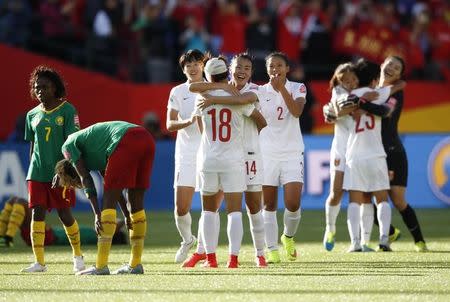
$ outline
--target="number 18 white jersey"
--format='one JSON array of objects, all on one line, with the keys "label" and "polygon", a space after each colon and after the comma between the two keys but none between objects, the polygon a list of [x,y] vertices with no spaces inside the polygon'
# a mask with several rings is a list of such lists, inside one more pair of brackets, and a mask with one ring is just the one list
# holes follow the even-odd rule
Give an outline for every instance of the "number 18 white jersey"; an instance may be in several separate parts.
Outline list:
[{"label": "number 18 white jersey", "polygon": [[[243,130],[244,116],[250,116],[255,109],[254,105],[251,104],[235,106],[231,105],[221,105],[217,104],[208,107],[201,111],[196,109],[195,114],[201,117],[203,128],[199,152],[201,153],[199,159],[199,170],[203,172],[225,172],[232,171],[237,167],[242,167],[244,163]],[[229,96],[231,95],[223,90],[211,90],[206,93],[216,96]]]}]

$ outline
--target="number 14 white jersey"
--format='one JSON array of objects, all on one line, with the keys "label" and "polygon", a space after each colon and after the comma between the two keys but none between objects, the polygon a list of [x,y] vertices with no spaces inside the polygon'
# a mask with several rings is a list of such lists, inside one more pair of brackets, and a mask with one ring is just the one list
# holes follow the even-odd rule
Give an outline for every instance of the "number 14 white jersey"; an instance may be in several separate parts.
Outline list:
[{"label": "number 14 white jersey", "polygon": [[[244,105],[221,105],[217,104],[208,107],[201,111],[196,108],[195,115],[200,116],[203,124],[203,131],[200,146],[199,170],[203,172],[221,172],[232,171],[237,167],[244,166],[243,130],[244,116],[249,117],[255,109],[254,105],[250,104]],[[216,96],[229,96],[231,95],[223,90],[211,90],[206,93]]]}]

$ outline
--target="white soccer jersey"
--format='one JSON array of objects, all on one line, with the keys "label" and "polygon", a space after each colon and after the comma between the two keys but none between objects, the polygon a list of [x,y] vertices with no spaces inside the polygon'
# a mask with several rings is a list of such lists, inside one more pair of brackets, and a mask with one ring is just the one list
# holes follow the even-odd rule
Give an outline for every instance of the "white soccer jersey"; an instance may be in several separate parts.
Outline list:
[{"label": "white soccer jersey", "polygon": [[[294,158],[298,158],[300,154],[304,151],[304,146],[298,118],[293,116],[289,111],[281,94],[275,91],[270,83],[268,83],[260,87],[260,91],[262,92],[264,97],[260,101],[261,111],[267,122],[267,126],[259,134],[261,150],[265,158],[279,160],[288,160]],[[304,84],[286,80],[285,87],[292,96],[294,100],[300,97],[306,98],[306,88]]]},{"label": "white soccer jersey", "polygon": [[[255,109],[255,106],[251,104],[237,106],[235,105],[221,105],[217,104],[208,107],[201,111],[197,108],[194,114],[201,116],[203,127],[200,146],[200,156],[199,169],[203,172],[225,172],[232,171],[244,165],[243,128],[244,120],[244,116],[250,116]],[[211,90],[206,93],[215,96],[230,96],[230,94],[223,90]]]},{"label": "white soccer jersey", "polygon": [[[243,138],[244,142],[244,146],[245,152],[253,153],[249,155],[255,154],[260,155],[259,135],[257,127],[255,123],[251,118],[244,116]],[[261,94],[259,91],[259,86],[253,83],[247,83],[240,91],[240,93],[252,92],[256,94],[259,100]],[[259,106],[258,102],[256,102],[254,107],[258,108]]]},{"label": "white soccer jersey", "polygon": [[[387,157],[383,147],[381,135],[381,117],[368,113],[364,113],[358,120],[352,119],[350,126],[350,132],[347,144],[346,160],[349,164],[353,160],[362,160],[377,157]],[[390,87],[383,87],[385,88],[376,89],[379,95],[377,99],[373,101],[373,103],[382,104],[388,100],[390,93]],[[369,91],[373,91],[374,89],[364,87],[352,91],[352,93],[360,97],[365,93]]]},{"label": "white soccer jersey", "polygon": [[[196,123],[182,129],[178,130],[177,135],[175,151],[175,165],[182,163],[192,163],[195,165],[196,161],[196,157],[201,138],[201,134]],[[189,86],[188,81],[175,87],[171,90],[167,107],[169,110],[173,109],[177,111],[180,118],[183,119],[189,119],[195,108],[195,104],[196,94],[189,91]]]},{"label": "white soccer jersey", "polygon": [[[334,170],[344,171],[345,165],[345,158],[347,143],[349,135],[349,127],[351,124],[351,118],[348,114],[337,119],[334,124],[334,135],[330,152],[330,169]],[[345,98],[349,95],[348,91],[339,85],[333,88],[332,93],[331,102],[335,104],[338,99]]]}]

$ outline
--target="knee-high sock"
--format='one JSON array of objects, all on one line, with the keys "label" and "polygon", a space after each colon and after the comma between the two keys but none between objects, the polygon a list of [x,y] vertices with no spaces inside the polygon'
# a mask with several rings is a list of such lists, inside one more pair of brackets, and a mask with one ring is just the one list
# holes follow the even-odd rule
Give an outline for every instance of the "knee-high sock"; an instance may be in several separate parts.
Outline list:
[{"label": "knee-high sock", "polygon": [[147,229],[146,216],[145,210],[142,210],[131,214],[131,219],[133,228],[130,232],[130,238],[131,252],[129,266],[134,267],[141,263],[141,259],[143,251],[144,245],[144,241]]},{"label": "knee-high sock", "polygon": [[400,213],[405,224],[408,228],[410,232],[413,237],[415,242],[424,241],[425,241],[421,231],[421,228],[415,212],[413,208],[408,204],[406,208],[402,211],[400,211]]},{"label": "knee-high sock", "polygon": [[374,207],[372,203],[368,203],[370,204],[362,204],[360,207],[360,216],[361,238],[361,242],[364,246],[369,244],[372,230],[374,221]]},{"label": "knee-high sock", "polygon": [[0,235],[1,237],[6,235],[6,232],[13,206],[11,203],[7,202],[4,206],[0,214]]},{"label": "knee-high sock", "polygon": [[275,211],[271,211],[263,210],[264,225],[265,235],[265,242],[267,247],[270,251],[277,250],[278,250],[278,235],[277,212]]},{"label": "knee-high sock", "polygon": [[64,224],[64,227],[66,234],[71,246],[72,246],[73,254],[75,256],[81,256],[82,254],[81,250],[80,233],[78,224],[76,220],[75,220],[72,226],[66,227]]},{"label": "knee-high sock", "polygon": [[292,237],[296,234],[301,217],[301,211],[300,207],[297,211],[293,212],[292,212],[287,209],[285,209],[284,214],[284,232],[283,230],[284,235],[289,236],[287,237]]},{"label": "knee-high sock", "polygon": [[264,255],[264,222],[262,214],[262,211],[260,211],[252,215],[250,212],[247,212],[249,220],[251,234],[253,241],[256,256],[260,256]]},{"label": "knee-high sock", "polygon": [[242,213],[240,212],[232,212],[227,215],[228,219],[227,226],[227,232],[229,244],[229,254],[238,256],[241,246],[243,236],[243,232]]},{"label": "knee-high sock", "polygon": [[335,233],[336,231],[336,223],[337,217],[340,211],[341,204],[339,202],[339,204],[335,206],[329,205],[331,204],[326,203],[325,207],[326,213],[326,230],[330,232]]},{"label": "knee-high sock", "polygon": [[347,209],[347,221],[348,229],[352,245],[359,245],[360,243],[360,226],[359,222],[360,212],[360,206],[358,203],[354,202],[350,202]]},{"label": "knee-high sock", "polygon": [[192,233],[191,229],[192,219],[190,214],[188,211],[188,213],[182,216],[180,216],[175,213],[175,218],[176,226],[181,237],[182,237],[183,243],[190,243],[192,239]]},{"label": "knee-high sock", "polygon": [[207,211],[203,211],[202,216],[203,214],[202,225],[202,232],[204,248],[205,248],[207,254],[215,253],[216,252],[217,244],[217,233],[216,226],[217,228],[216,216],[216,212]]},{"label": "knee-high sock", "polygon": [[197,246],[196,253],[201,254],[205,253],[205,248],[204,248],[202,231],[201,230],[203,218],[203,211],[199,219],[198,225],[197,242]]},{"label": "knee-high sock", "polygon": [[37,262],[41,264],[41,265],[45,265],[44,254],[45,229],[45,221],[32,221],[31,224],[31,239],[32,247],[35,258],[35,262]]},{"label": "knee-high sock", "polygon": [[387,244],[389,243],[388,239],[390,223],[391,223],[391,209],[389,203],[386,201],[381,201],[377,206],[377,216],[379,224],[380,242],[380,244]]},{"label": "knee-high sock", "polygon": [[24,205],[19,203],[15,203],[13,206],[11,214],[9,218],[9,220],[7,228],[6,235],[12,238],[14,238],[14,237],[21,226],[24,220],[25,216],[25,207]]},{"label": "knee-high sock", "polygon": [[[377,210],[377,208],[375,205],[374,210],[374,224],[378,226],[379,226]],[[395,232],[395,228],[392,224],[392,221],[389,229],[389,236],[394,234]]]},{"label": "knee-high sock", "polygon": [[214,245],[215,243],[215,249],[217,249],[219,243],[220,227],[220,215],[218,211],[215,214],[215,222],[216,226],[215,227],[215,231],[216,233],[214,239],[215,237]]},{"label": "knee-high sock", "polygon": [[112,238],[115,232],[116,226],[116,209],[106,209],[101,212],[101,218],[103,230],[98,238],[98,242],[97,246],[98,248],[96,264],[96,268],[100,269],[107,266],[111,246]]}]

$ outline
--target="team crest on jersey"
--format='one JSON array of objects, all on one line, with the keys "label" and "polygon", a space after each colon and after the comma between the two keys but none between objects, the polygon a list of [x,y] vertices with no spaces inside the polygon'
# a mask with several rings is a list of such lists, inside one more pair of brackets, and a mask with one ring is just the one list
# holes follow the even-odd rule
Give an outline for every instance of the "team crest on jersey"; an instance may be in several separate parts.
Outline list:
[{"label": "team crest on jersey", "polygon": [[428,179],[430,187],[435,196],[445,203],[450,204],[450,136],[440,141],[433,149],[430,155],[428,162]]},{"label": "team crest on jersey", "polygon": [[300,93],[306,93],[307,91],[306,86],[303,84],[301,84],[299,88]]},{"label": "team crest on jersey", "polygon": [[334,160],[334,166],[336,166],[336,167],[340,165],[341,160],[337,158]]},{"label": "team crest on jersey", "polygon": [[64,117],[60,116],[57,116],[55,120],[56,125],[61,126],[64,124]]}]

